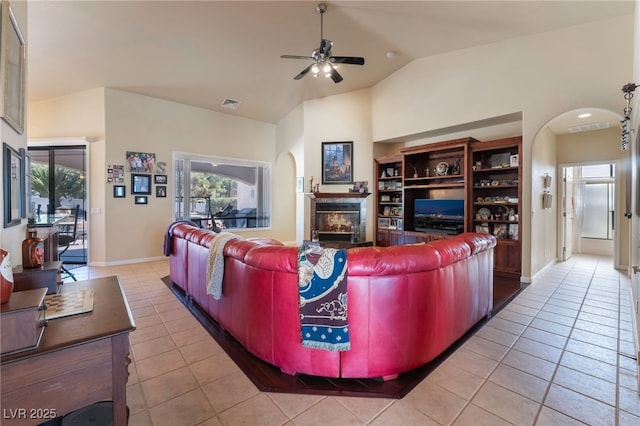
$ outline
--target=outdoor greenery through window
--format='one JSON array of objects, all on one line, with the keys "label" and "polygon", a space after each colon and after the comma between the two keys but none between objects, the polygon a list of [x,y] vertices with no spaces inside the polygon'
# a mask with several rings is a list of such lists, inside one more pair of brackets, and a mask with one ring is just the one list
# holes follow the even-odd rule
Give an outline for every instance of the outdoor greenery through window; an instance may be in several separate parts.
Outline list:
[{"label": "outdoor greenery through window", "polygon": [[88,228],[86,224],[87,192],[86,180],[87,158],[86,145],[56,145],[52,146],[40,145],[29,146],[28,151],[30,160],[28,174],[28,207],[29,219],[40,223],[49,222],[49,215],[54,214],[58,217],[58,240],[61,241],[65,235],[69,243],[64,250],[58,250],[59,259],[66,264],[85,264],[88,258],[86,245]]},{"label": "outdoor greenery through window", "polygon": [[190,220],[202,227],[211,228],[216,227],[222,229],[262,228],[270,227],[270,164],[243,160],[209,157],[181,153],[174,154],[175,188],[176,199],[174,211],[175,220],[185,219]]}]

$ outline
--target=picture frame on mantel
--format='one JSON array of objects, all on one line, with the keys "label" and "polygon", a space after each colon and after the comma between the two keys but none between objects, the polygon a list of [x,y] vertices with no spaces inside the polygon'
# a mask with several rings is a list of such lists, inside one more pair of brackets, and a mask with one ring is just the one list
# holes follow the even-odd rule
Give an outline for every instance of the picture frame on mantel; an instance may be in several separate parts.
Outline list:
[{"label": "picture frame on mantel", "polygon": [[25,42],[16,19],[8,1],[2,1],[0,12],[0,27],[1,31],[0,38],[0,115],[19,135],[24,133],[25,110],[26,68],[26,51]]},{"label": "picture frame on mantel", "polygon": [[353,141],[346,142],[322,142],[322,184],[353,184],[353,165],[354,161],[353,154]]}]

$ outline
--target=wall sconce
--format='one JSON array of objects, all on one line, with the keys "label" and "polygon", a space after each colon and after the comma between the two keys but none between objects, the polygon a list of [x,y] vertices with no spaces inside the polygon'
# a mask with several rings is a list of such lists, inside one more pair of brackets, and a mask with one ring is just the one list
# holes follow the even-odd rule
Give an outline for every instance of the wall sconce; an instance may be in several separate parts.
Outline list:
[{"label": "wall sconce", "polygon": [[624,119],[620,121],[621,132],[621,148],[623,151],[628,149],[629,147],[631,129],[630,116],[632,111],[631,104],[631,100],[633,97],[633,93],[639,85],[629,83],[622,86],[623,95],[626,101],[626,106],[624,109]]},{"label": "wall sconce", "polygon": [[543,186],[544,190],[542,196],[542,209],[550,209],[552,204],[552,195],[550,192],[552,177],[546,172],[543,177]]}]

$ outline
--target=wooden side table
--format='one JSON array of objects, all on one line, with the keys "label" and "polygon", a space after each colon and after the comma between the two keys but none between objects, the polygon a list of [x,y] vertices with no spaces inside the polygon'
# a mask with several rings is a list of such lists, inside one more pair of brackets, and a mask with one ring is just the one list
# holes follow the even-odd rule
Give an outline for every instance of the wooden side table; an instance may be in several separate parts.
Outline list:
[{"label": "wooden side table", "polygon": [[38,348],[0,357],[0,372],[2,379],[1,395],[3,414],[2,425],[36,425],[103,400],[113,400],[113,426],[127,426],[126,395],[129,358],[129,333],[136,328],[127,302],[117,277],[113,276],[66,284],[60,288],[62,293],[86,289],[94,289],[94,306],[91,312],[49,320]]},{"label": "wooden side table", "polygon": [[44,288],[40,288],[12,294],[9,302],[0,305],[0,350],[3,356],[22,351],[36,349],[39,345],[45,327],[44,314],[44,302],[46,291]]},{"label": "wooden side table", "polygon": [[54,294],[58,292],[58,287],[61,283],[61,271],[62,261],[45,262],[41,267],[31,268],[24,268],[20,266],[13,267],[14,291],[21,291],[39,288],[47,288],[47,294]]}]

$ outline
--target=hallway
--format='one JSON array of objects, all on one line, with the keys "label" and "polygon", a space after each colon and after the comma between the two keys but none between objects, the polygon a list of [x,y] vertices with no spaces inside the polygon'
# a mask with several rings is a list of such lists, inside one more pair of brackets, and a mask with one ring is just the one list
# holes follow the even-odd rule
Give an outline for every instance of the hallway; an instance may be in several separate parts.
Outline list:
[{"label": "hallway", "polygon": [[613,269],[611,257],[575,256],[566,262],[555,264],[503,309],[403,399],[338,397],[259,392],[161,281],[168,273],[168,261],[102,268],[84,267],[73,270],[78,280],[117,274],[127,296],[137,327],[131,335],[132,358],[127,397],[131,412],[130,425],[389,425],[497,425],[520,424],[555,425],[640,425],[640,398],[638,394],[631,316],[629,280]]}]

